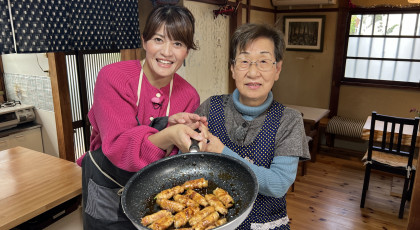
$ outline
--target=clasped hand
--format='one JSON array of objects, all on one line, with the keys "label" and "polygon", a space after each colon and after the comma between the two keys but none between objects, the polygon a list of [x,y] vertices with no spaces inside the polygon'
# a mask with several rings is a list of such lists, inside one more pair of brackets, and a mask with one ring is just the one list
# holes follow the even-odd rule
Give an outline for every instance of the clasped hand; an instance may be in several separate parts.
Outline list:
[{"label": "clasped hand", "polygon": [[[208,122],[206,117],[195,114],[183,112],[172,115],[168,120],[169,126],[177,127],[178,132],[177,132],[180,138],[175,145],[183,152],[189,152],[189,148],[191,145],[191,138],[197,140],[201,151],[220,153],[223,151],[224,146],[218,138],[210,133],[208,129]],[[200,132],[195,131],[199,130]]]}]

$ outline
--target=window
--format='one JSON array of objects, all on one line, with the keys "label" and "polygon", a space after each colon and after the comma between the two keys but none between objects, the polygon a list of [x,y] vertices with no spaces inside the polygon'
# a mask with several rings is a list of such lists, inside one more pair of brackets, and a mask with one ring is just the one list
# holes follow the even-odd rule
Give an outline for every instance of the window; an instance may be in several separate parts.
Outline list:
[{"label": "window", "polygon": [[420,19],[419,12],[394,12],[356,13],[352,12],[350,16],[348,31],[347,53],[345,57],[345,68],[343,82],[363,84],[414,87],[418,88],[420,84]]}]

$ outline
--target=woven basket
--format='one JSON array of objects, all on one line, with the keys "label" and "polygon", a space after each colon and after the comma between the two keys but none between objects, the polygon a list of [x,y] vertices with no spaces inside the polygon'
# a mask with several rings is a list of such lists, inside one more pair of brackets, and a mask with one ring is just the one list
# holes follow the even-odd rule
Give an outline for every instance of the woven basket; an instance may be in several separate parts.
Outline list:
[{"label": "woven basket", "polygon": [[[407,164],[408,164],[408,157],[385,153],[376,151],[372,151],[372,160],[382,164],[395,167],[406,168]],[[412,166],[413,170],[417,169],[416,168],[417,163],[417,159],[413,159]],[[367,151],[362,159],[362,161],[366,161],[367,159],[367,153],[368,155]]]}]

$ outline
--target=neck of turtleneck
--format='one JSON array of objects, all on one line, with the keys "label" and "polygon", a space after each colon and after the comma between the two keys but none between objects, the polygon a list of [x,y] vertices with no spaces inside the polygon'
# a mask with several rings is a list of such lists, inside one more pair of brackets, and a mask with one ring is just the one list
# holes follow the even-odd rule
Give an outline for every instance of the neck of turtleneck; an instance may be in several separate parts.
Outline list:
[{"label": "neck of turtleneck", "polygon": [[238,89],[235,89],[232,96],[234,105],[236,109],[240,112],[245,120],[250,121],[254,119],[265,111],[271,104],[273,100],[273,96],[271,91],[270,91],[266,100],[263,104],[260,105],[255,107],[249,106],[247,106],[243,104],[239,101],[239,93]]}]

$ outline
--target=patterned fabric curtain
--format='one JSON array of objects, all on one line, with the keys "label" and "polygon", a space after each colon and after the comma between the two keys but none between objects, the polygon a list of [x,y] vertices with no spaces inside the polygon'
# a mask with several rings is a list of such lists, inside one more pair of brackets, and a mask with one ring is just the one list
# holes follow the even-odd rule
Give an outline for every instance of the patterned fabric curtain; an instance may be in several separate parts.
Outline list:
[{"label": "patterned fabric curtain", "polygon": [[11,25],[10,20],[10,16],[9,12],[8,1],[6,0],[1,0],[0,3],[0,26],[1,30],[0,31],[0,54],[13,52],[13,37]]},{"label": "patterned fabric curtain", "polygon": [[[128,49],[140,47],[140,35],[138,17],[138,2],[135,0],[10,0],[12,12],[14,31],[17,50],[10,50],[3,49],[2,53],[29,53],[52,52],[82,50],[84,51],[91,50]],[[5,26],[3,25],[0,20],[0,26]]]}]

